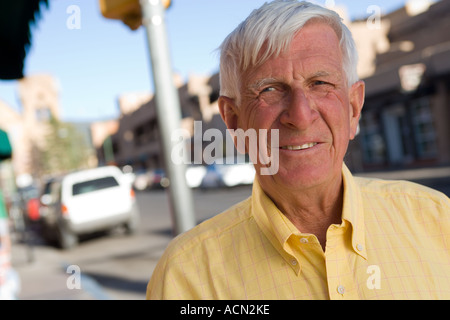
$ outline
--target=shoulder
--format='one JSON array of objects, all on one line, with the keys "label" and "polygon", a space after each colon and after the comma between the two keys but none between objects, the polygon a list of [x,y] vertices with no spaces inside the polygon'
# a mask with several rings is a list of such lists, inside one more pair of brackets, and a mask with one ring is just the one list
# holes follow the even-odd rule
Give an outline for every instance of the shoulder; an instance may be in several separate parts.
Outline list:
[{"label": "shoulder", "polygon": [[209,241],[211,239],[216,239],[230,234],[233,229],[241,227],[244,224],[253,219],[251,212],[251,197],[231,207],[225,211],[201,223],[192,229],[178,236],[171,241],[165,252],[166,259],[170,259],[182,254],[187,253],[191,254],[195,252],[197,248],[202,247],[204,243]]},{"label": "shoulder", "polygon": [[419,208],[423,209],[428,208],[434,208],[445,213],[450,213],[450,200],[446,195],[439,191],[417,183],[401,180],[386,180],[370,178],[355,177],[355,180],[359,187],[363,198],[373,201],[377,199],[388,203],[392,203],[396,206],[402,206]]},{"label": "shoulder", "polygon": [[147,288],[147,299],[199,299],[204,297],[213,298],[213,292],[201,285],[211,281],[209,277],[211,270],[209,269],[211,265],[222,265],[229,259],[230,245],[234,240],[240,242],[239,235],[244,234],[243,229],[254,228],[251,206],[251,197],[237,204],[225,211],[205,221],[188,231],[174,238],[169,244],[155,268]]}]

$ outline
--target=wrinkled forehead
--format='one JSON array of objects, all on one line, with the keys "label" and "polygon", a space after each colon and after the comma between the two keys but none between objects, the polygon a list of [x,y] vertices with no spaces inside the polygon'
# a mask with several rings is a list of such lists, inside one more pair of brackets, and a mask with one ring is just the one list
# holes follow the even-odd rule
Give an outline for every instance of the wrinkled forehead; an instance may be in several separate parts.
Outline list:
[{"label": "wrinkled forehead", "polygon": [[342,80],[344,76],[343,62],[343,58],[339,43],[337,36],[332,28],[325,24],[309,24],[296,33],[287,50],[284,51],[277,55],[272,55],[257,65],[252,66],[242,73],[240,82],[241,90],[247,87],[253,81],[257,82],[261,79],[281,79],[290,76],[283,73],[296,74],[297,76],[310,77],[313,75],[327,75]]},{"label": "wrinkled forehead", "polygon": [[241,68],[241,77],[246,78],[266,64],[271,64],[275,68],[274,62],[278,60],[295,60],[299,62],[305,61],[306,64],[308,59],[321,56],[324,63],[330,61],[339,67],[339,69],[343,67],[343,53],[341,49],[340,39],[335,31],[330,25],[319,20],[315,20],[309,22],[294,33],[291,39],[287,42],[285,47],[279,50],[273,50],[268,40],[262,46],[258,53],[254,63],[247,66],[247,68]]},{"label": "wrinkled forehead", "polygon": [[[333,41],[337,40],[337,45],[336,49],[342,53],[342,29],[330,20],[316,17],[310,19],[303,25],[293,32],[290,37],[285,37],[285,41],[283,43],[279,42],[280,37],[268,35],[261,46],[249,43],[250,50],[243,50],[244,54],[251,53],[252,59],[249,59],[245,57],[241,60],[241,70],[245,72],[248,68],[257,67],[264,63],[269,59],[282,55],[288,54],[291,49],[292,43],[295,39],[301,38],[310,46],[322,46],[324,41]],[[304,29],[311,30],[316,29],[320,31],[315,34],[323,33],[324,37],[312,39],[305,37]]]}]

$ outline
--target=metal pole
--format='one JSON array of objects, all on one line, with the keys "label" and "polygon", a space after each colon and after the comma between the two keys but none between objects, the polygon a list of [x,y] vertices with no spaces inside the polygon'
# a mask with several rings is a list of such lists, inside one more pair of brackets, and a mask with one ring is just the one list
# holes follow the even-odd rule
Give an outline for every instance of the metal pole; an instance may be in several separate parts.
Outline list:
[{"label": "metal pole", "polygon": [[169,194],[174,233],[179,234],[188,230],[195,226],[195,219],[191,189],[187,186],[185,174],[186,170],[185,165],[181,164],[179,165],[171,161],[171,152],[175,144],[171,139],[171,135],[175,130],[180,128],[181,120],[181,111],[178,93],[174,83],[171,61],[164,16],[165,12],[161,0],[140,0],[143,18],[143,24],[146,29],[154,82],[157,113],[160,132],[161,132],[166,170],[170,182],[169,189]]}]

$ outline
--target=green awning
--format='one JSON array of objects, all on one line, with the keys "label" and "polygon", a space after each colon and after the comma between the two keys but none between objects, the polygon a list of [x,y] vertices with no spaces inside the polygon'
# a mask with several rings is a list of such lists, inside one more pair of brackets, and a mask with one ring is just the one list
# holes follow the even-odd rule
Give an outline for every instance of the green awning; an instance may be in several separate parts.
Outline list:
[{"label": "green awning", "polygon": [[[0,192],[0,219],[6,219],[8,216],[7,210],[5,204],[2,192],[1,193],[1,189]],[[1,229],[1,225],[0,227]]]},{"label": "green awning", "polygon": [[12,149],[8,136],[6,132],[0,129],[0,161],[5,160],[11,158],[12,153]]},{"label": "green awning", "polygon": [[37,16],[39,15],[41,3],[48,6],[48,0],[4,0],[0,2],[0,79],[7,80],[13,80],[23,78],[24,61],[28,50],[31,44],[31,32],[30,27],[35,21]]}]

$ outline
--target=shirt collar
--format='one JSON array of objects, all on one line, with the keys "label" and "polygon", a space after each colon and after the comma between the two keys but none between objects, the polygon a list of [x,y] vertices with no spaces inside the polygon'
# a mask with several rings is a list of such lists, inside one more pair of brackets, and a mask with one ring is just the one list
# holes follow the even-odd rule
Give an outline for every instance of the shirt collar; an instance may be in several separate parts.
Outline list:
[{"label": "shirt collar", "polygon": [[[288,241],[293,236],[298,236],[302,233],[286,218],[262,189],[257,179],[255,178],[252,194],[252,214],[261,230],[276,249],[293,268],[297,273],[300,272],[300,263],[291,264],[294,255]],[[367,259],[364,230],[364,220],[362,200],[360,190],[348,168],[344,164],[342,171],[344,187],[344,193],[342,219],[349,222],[351,226],[352,238],[352,247],[354,251],[365,259]]]},{"label": "shirt collar", "polygon": [[342,171],[343,175],[344,191],[343,206],[342,219],[350,222],[352,229],[352,247],[354,251],[365,259],[367,259],[367,254],[366,250],[365,237],[364,210],[362,198],[360,189],[354,178],[344,163]]},{"label": "shirt collar", "polygon": [[294,270],[298,275],[300,271],[300,263],[292,263],[294,258],[294,254],[288,243],[289,238],[294,235],[300,233],[290,221],[286,218],[262,189],[256,177],[253,184],[252,199],[252,214],[259,227],[274,247]]}]

